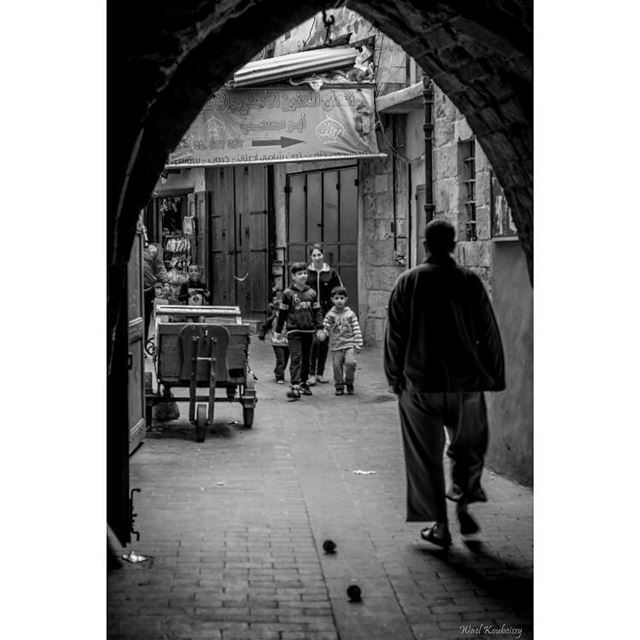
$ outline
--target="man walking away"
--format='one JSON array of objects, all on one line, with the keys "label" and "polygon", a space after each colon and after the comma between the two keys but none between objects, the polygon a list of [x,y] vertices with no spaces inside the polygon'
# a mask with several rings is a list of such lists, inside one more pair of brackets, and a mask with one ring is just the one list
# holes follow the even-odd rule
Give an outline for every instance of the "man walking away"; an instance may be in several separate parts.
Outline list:
[{"label": "man walking away", "polygon": [[424,244],[427,254],[425,262],[403,273],[398,279],[390,296],[384,354],[384,368],[390,388],[398,396],[407,478],[407,522],[433,522],[420,533],[423,539],[443,547],[451,545],[446,505],[443,454],[445,442],[444,426],[449,431],[450,443],[447,453],[452,462],[452,486],[446,497],[457,502],[457,514],[462,535],[476,533],[480,528],[466,508],[470,503],[487,500],[480,482],[488,440],[488,426],[484,391],[499,391],[505,388],[504,356],[499,330],[488,295],[479,277],[469,270],[458,265],[450,255],[455,247],[455,229],[447,220],[437,218],[426,226]]}]

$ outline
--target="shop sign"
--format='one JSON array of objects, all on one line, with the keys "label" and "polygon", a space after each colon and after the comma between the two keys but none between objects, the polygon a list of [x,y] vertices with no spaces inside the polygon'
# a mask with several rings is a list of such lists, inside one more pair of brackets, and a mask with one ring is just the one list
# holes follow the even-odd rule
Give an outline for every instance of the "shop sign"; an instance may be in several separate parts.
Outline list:
[{"label": "shop sign", "polygon": [[236,89],[221,89],[204,107],[168,160],[167,166],[213,166],[235,164],[266,163],[379,156],[375,134],[373,86],[355,86],[341,87],[336,85],[318,90],[299,87]]}]

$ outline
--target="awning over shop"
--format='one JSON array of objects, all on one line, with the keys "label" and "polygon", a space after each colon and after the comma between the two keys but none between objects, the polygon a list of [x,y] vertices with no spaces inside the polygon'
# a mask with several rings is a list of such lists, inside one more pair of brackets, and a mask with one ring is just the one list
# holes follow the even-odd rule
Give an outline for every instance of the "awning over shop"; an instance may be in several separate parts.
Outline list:
[{"label": "awning over shop", "polygon": [[377,109],[379,113],[408,113],[423,107],[423,99],[424,87],[421,81],[410,86],[378,97],[376,101]]},{"label": "awning over shop", "polygon": [[267,87],[247,89],[222,89],[206,104],[176,149],[169,157],[167,166],[171,168],[186,166],[217,166],[235,164],[267,163],[373,157],[385,157],[378,150],[375,132],[374,97],[373,84],[358,86],[325,86],[318,91],[306,87]]},{"label": "awning over shop", "polygon": [[248,63],[233,75],[233,87],[245,87],[272,83],[292,78],[344,67],[352,67],[355,63],[359,53],[357,49],[350,47],[326,47],[318,49],[284,55]]}]

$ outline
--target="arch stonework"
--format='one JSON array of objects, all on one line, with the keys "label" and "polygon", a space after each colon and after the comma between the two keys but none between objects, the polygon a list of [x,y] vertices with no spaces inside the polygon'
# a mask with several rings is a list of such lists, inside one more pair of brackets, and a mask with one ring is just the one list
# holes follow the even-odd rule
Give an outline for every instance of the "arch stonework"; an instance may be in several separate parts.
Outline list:
[{"label": "arch stonework", "polygon": [[[234,72],[271,41],[327,6],[319,0],[230,0],[224,1],[196,0],[186,3],[141,1],[129,4],[119,0],[109,4],[108,97],[108,253],[111,266],[123,265],[128,256],[138,211],[146,204],[167,157],[210,96]],[[491,163],[509,202],[532,279],[533,225],[532,95],[533,19],[532,0],[433,0],[352,0],[346,5],[363,16],[404,48],[447,95],[466,118]]]},{"label": "arch stonework", "polygon": [[[108,4],[107,213],[108,301],[107,305],[108,359],[107,396],[107,519],[123,542],[128,539],[128,347],[126,314],[127,264],[139,210],[146,205],[166,160],[210,96],[235,71],[276,38],[328,6],[320,0],[137,0],[133,2],[114,0]],[[524,250],[531,280],[533,247],[532,187],[532,0],[349,0],[346,4],[403,47],[447,95],[464,116],[477,137],[504,190]]]}]

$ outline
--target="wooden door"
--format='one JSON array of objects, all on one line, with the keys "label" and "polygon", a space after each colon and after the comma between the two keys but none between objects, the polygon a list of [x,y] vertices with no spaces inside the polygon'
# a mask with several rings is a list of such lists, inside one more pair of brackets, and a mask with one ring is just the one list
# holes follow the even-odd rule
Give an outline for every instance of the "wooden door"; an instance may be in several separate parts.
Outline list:
[{"label": "wooden door", "polygon": [[209,218],[210,242],[211,251],[210,256],[210,280],[208,284],[212,293],[212,305],[236,305],[235,283],[233,276],[236,271],[236,259],[235,248],[236,244],[234,167],[225,167],[214,170],[212,178],[212,200]]},{"label": "wooden door", "polygon": [[306,203],[306,173],[287,174],[287,220],[288,224],[287,245],[287,267],[285,281],[289,280],[289,267],[292,263],[307,260],[307,226]]},{"label": "wooden door", "polygon": [[216,169],[212,179],[210,222],[210,244],[211,248],[210,273],[212,296],[212,304],[239,305],[243,316],[261,316],[270,300],[269,289],[270,280],[269,263],[268,206],[268,168],[262,164]]},{"label": "wooden door", "polygon": [[243,316],[259,316],[264,313],[270,298],[267,291],[269,267],[268,258],[267,167],[263,165],[249,165],[235,168],[236,216],[237,231],[236,240],[237,270],[234,278],[236,287],[237,304],[241,309]]},{"label": "wooden door", "polygon": [[129,420],[129,453],[133,452],[143,440],[146,431],[144,385],[144,321],[143,266],[143,235],[138,231],[135,236],[129,260],[127,274],[128,296],[128,353],[129,365],[128,398]]},{"label": "wooden door", "polygon": [[357,165],[335,169],[307,172],[287,175],[287,219],[288,223],[287,258],[288,266],[297,261],[309,262],[309,248],[315,243],[323,243],[326,262],[338,271],[343,282],[348,291],[351,306],[357,309],[358,287],[357,244],[358,240],[358,198]]}]

